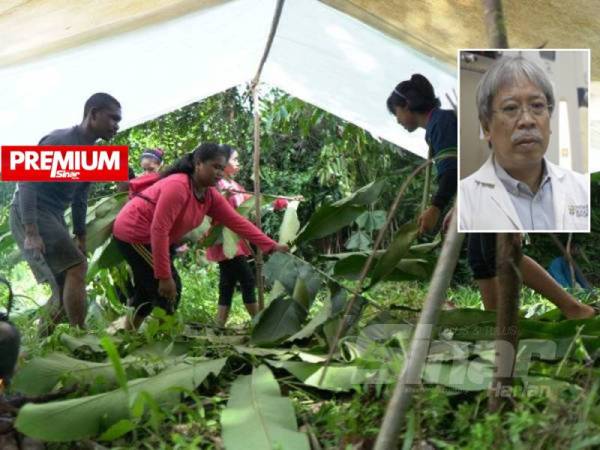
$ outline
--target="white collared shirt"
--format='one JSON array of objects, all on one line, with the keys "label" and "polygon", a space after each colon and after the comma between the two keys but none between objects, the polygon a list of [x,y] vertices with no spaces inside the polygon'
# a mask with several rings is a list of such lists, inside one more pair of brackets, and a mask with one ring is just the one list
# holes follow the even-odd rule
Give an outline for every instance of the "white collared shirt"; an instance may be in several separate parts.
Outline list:
[{"label": "white collared shirt", "polygon": [[[512,232],[516,231],[535,232],[542,231],[537,228],[530,228],[528,223],[523,223],[507,189],[497,174],[494,167],[493,156],[490,156],[480,169],[460,182],[458,210],[459,216],[459,232]],[[545,163],[552,187],[552,203],[554,219],[554,229],[547,229],[543,231],[567,232],[574,231],[589,232],[590,223],[589,218],[590,211],[589,204],[589,177],[572,171],[561,168],[545,159]]]},{"label": "white collared shirt", "polygon": [[493,161],[494,169],[496,174],[506,189],[522,224],[525,229],[538,230],[555,230],[555,218],[553,202],[552,180],[544,160],[542,162],[543,168],[542,179],[537,192],[533,193],[527,184],[512,177],[494,158]]}]

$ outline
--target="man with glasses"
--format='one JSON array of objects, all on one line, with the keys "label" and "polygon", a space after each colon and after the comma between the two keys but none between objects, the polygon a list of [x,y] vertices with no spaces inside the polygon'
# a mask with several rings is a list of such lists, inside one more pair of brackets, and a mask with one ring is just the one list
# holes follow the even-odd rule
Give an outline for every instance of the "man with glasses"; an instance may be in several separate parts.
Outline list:
[{"label": "man with glasses", "polygon": [[559,167],[545,159],[551,133],[550,120],[555,101],[551,82],[541,68],[534,63],[522,57],[503,56],[483,76],[478,86],[476,95],[479,119],[492,154],[480,169],[460,182],[459,214],[461,231],[589,231],[589,210],[588,197],[589,184],[585,176]]}]

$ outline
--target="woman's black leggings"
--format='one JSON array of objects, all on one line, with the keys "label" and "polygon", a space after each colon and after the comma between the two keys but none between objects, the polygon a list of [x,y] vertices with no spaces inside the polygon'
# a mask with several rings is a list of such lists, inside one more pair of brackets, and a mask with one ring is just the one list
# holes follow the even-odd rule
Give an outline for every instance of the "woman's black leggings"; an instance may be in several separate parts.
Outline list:
[{"label": "woman's black leggings", "polygon": [[134,293],[130,306],[136,308],[138,316],[145,317],[151,314],[153,307],[160,307],[169,314],[173,314],[179,303],[181,296],[182,286],[180,278],[173,264],[173,259],[175,251],[173,247],[170,248],[171,272],[177,288],[177,297],[174,302],[161,296],[158,291],[159,287],[159,280],[154,277],[154,272],[152,256],[152,251],[150,245],[128,243],[121,240],[114,238],[121,253],[133,271]]},{"label": "woman's black leggings", "polygon": [[237,284],[239,282],[243,300],[246,304],[256,303],[255,290],[255,280],[253,272],[247,260],[246,256],[238,256],[232,259],[219,262],[220,273],[219,296],[219,305],[230,307],[232,302],[233,295]]}]

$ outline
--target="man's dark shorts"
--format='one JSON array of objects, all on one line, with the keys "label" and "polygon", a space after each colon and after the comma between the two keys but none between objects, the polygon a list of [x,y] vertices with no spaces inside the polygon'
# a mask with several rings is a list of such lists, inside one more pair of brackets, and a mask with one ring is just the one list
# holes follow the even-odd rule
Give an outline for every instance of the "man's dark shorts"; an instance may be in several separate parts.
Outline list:
[{"label": "man's dark shorts", "polygon": [[469,264],[473,273],[474,279],[486,279],[496,277],[496,233],[468,233],[468,258]]},{"label": "man's dark shorts", "polygon": [[58,213],[43,209],[37,209],[37,226],[45,247],[45,253],[40,256],[35,256],[32,251],[24,249],[25,232],[18,206],[13,204],[10,211],[10,225],[12,234],[24,258],[29,265],[38,283],[56,281],[59,285],[63,285],[65,271],[81,263],[86,262],[86,258],[76,245],[68,229],[63,216]]}]

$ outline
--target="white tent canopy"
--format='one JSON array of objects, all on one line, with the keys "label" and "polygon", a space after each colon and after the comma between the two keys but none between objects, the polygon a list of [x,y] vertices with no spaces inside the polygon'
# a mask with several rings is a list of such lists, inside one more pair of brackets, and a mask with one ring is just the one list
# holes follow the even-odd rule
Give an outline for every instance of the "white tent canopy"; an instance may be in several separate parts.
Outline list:
[{"label": "white tent canopy", "polygon": [[[35,143],[50,130],[69,126],[80,122],[84,101],[94,92],[107,92],[118,98],[123,107],[122,130],[251,80],[256,71],[266,43],[276,2],[272,0],[234,0],[110,37],[99,39],[16,64],[0,67],[0,141],[1,145]],[[395,84],[419,71],[430,79],[445,107],[449,107],[445,94],[453,95],[456,77],[452,67],[431,58],[347,15],[316,0],[287,0],[271,53],[263,72],[263,81],[368,130],[375,137],[385,139],[423,157],[427,151],[422,132],[407,133],[386,110],[385,101]]]}]

